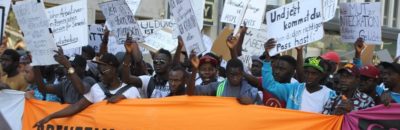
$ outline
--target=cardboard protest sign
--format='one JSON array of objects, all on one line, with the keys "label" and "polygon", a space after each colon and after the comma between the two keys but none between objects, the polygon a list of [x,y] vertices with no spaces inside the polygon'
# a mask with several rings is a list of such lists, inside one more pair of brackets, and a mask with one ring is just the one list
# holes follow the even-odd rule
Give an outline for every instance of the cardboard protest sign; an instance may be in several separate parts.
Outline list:
[{"label": "cardboard protest sign", "polygon": [[396,58],[400,56],[400,32],[398,35],[397,42],[397,44],[396,47],[397,45]]},{"label": "cardboard protest sign", "polygon": [[193,8],[193,10],[195,14],[198,25],[200,30],[204,29],[203,28],[204,14],[205,4],[205,0],[190,0],[191,2],[191,4]]},{"label": "cardboard protest sign", "polygon": [[170,8],[179,30],[179,34],[182,38],[185,44],[185,49],[189,52],[193,50],[198,54],[200,54],[206,50],[202,40],[202,35],[199,28],[194,11],[189,0],[169,0],[169,2]]},{"label": "cardboard protest sign", "polygon": [[264,45],[268,39],[266,35],[267,34],[267,30],[266,25],[262,25],[261,28],[262,29],[248,29],[244,38],[242,52],[244,54],[252,56],[260,56],[265,51],[264,46]]},{"label": "cardboard protest sign", "polygon": [[335,13],[337,8],[338,2],[338,0],[322,0],[323,4],[322,2],[323,6],[323,14],[324,22],[326,22],[334,18],[336,13]]},{"label": "cardboard protest sign", "polygon": [[216,40],[214,42],[211,50],[215,53],[221,55],[223,59],[227,61],[231,59],[231,56],[230,51],[226,43],[226,41],[229,35],[231,35],[233,31],[233,28],[226,26],[218,36]]},{"label": "cardboard protest sign", "polygon": [[103,37],[104,33],[103,34],[104,30],[104,27],[102,25],[96,24],[91,24],[93,25],[89,25],[89,45],[94,48],[95,52],[98,53],[100,49],[100,45],[102,42]]},{"label": "cardboard protest sign", "polygon": [[141,28],[142,34],[146,37],[166,27],[172,28],[176,25],[169,19],[163,19],[159,20],[138,20],[139,27]]},{"label": "cardboard protest sign", "polygon": [[277,42],[276,47],[272,49],[269,53],[271,56],[288,50],[300,46],[305,45],[312,42],[322,39],[324,34],[323,26],[322,1],[299,0],[280,7],[276,9],[270,11],[266,13],[267,27],[267,39],[274,38]]},{"label": "cardboard protest sign", "polygon": [[139,7],[141,0],[126,0],[126,2],[130,9],[133,15],[135,15],[137,10]]},{"label": "cardboard protest sign", "polygon": [[[2,25],[0,25],[0,27],[5,28],[6,26],[8,16],[11,4],[11,0],[0,0],[0,7],[3,7],[2,12],[1,11],[2,15],[0,16],[4,17],[4,20],[2,20]],[[3,34],[4,32],[4,31],[3,29],[0,33]]]},{"label": "cardboard protest sign", "polygon": [[15,5],[13,5],[13,10],[15,14],[18,23],[24,35],[24,41],[26,42],[28,50],[32,53],[32,65],[36,66],[39,65],[48,65],[57,64],[53,57],[55,53],[52,51],[57,50],[56,45],[52,36],[49,30],[49,21],[47,17],[43,1],[38,2],[37,0],[26,0],[28,1],[19,2]]},{"label": "cardboard protest sign", "polygon": [[115,37],[116,37],[119,44],[124,44],[127,35],[128,33],[131,37],[139,42],[143,42],[144,38],[142,33],[140,30],[139,26],[134,18],[133,14],[126,2],[123,0],[115,0],[113,1],[112,1],[101,3],[99,5],[103,13],[106,18],[108,25],[112,30],[111,31],[115,33]]},{"label": "cardboard protest sign", "polygon": [[61,46],[65,50],[84,46],[88,45],[88,17],[87,18],[88,11],[87,4],[87,0],[80,0],[78,1],[61,5],[47,9],[47,14],[50,22],[50,26],[57,46]]},{"label": "cardboard protest sign", "polygon": [[393,61],[393,59],[390,54],[388,50],[386,49],[378,51],[375,53],[377,57],[378,57],[381,62],[387,62],[392,63]]},{"label": "cardboard protest sign", "polygon": [[[265,11],[267,3],[267,0],[226,0],[224,6],[223,12],[221,18],[221,22],[234,24],[238,25],[239,22],[239,24],[243,24],[243,22],[246,22],[247,27],[252,28],[259,29],[261,26]],[[244,13],[244,18],[240,13]]]},{"label": "cardboard protest sign", "polygon": [[165,28],[163,29],[158,31],[152,34],[145,38],[145,43],[140,43],[141,46],[153,52],[156,52],[162,48],[167,50],[171,52],[173,52],[176,50],[178,42],[178,39],[172,37],[172,29],[170,28]]},{"label": "cardboard protest sign", "polygon": [[343,42],[353,43],[360,37],[364,39],[367,44],[372,44],[379,45],[382,43],[381,36],[381,2],[374,2],[372,3],[340,3],[340,14],[341,34],[341,38]]}]

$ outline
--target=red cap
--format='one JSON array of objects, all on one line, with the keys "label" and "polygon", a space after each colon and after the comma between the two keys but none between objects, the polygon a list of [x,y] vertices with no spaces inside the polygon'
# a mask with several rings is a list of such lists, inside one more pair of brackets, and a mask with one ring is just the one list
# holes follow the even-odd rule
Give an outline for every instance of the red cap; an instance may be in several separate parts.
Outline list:
[{"label": "red cap", "polygon": [[199,64],[200,66],[206,63],[209,63],[216,67],[218,66],[218,61],[214,58],[210,56],[206,55],[204,57],[203,55],[200,59],[200,63]]},{"label": "red cap", "polygon": [[338,70],[338,73],[340,73],[344,71],[345,71],[355,76],[358,76],[360,74],[359,70],[355,64],[351,63],[347,63],[344,67]]},{"label": "red cap", "polygon": [[367,66],[363,66],[360,70],[360,75],[365,76],[371,78],[375,78],[375,79],[379,78],[379,73],[380,75],[379,69],[372,65],[365,65]]},{"label": "red cap", "polygon": [[324,60],[327,60],[332,61],[338,64],[340,63],[340,57],[338,53],[334,51],[330,51],[326,53],[321,56]]}]

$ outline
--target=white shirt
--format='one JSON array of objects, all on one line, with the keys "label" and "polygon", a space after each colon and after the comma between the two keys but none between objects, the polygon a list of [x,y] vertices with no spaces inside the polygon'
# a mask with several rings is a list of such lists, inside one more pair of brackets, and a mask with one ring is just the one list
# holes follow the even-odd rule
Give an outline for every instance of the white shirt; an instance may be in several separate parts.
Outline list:
[{"label": "white shirt", "polygon": [[333,91],[331,90],[325,86],[322,86],[322,89],[318,91],[311,93],[308,92],[306,88],[304,88],[304,90],[302,94],[302,97],[300,109],[302,111],[320,113],[322,113],[325,103],[329,100],[330,91]]},{"label": "white shirt", "polygon": [[[106,97],[103,90],[100,87],[98,83],[97,83],[93,85],[88,93],[84,94],[84,96],[89,102],[94,103],[100,102],[104,100]],[[123,94],[127,99],[136,98],[140,98],[140,96],[139,92],[136,87],[134,87],[132,86],[123,93]],[[110,90],[111,95],[112,94],[114,94],[120,89],[127,84],[123,83],[122,84],[118,89]]]},{"label": "white shirt", "polygon": [[[149,96],[152,98],[158,98],[167,97],[170,93],[170,89],[168,81],[165,86],[155,86],[155,87],[151,95]],[[144,76],[139,76],[139,78],[140,78],[142,82],[142,86],[140,91],[140,95],[144,98],[146,98],[148,97],[147,92],[148,85],[152,76],[146,75],[142,75]]]}]

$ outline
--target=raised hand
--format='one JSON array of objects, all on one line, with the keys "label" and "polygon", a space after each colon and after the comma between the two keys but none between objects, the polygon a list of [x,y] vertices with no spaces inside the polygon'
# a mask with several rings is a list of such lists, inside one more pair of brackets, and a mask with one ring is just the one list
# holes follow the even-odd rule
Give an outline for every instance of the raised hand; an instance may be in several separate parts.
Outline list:
[{"label": "raised hand", "polygon": [[70,63],[68,59],[64,56],[64,53],[62,47],[58,46],[58,50],[57,51],[55,50],[53,51],[57,54],[54,55],[55,62],[56,60],[57,62],[65,67],[70,67]]},{"label": "raised hand", "polygon": [[184,44],[183,40],[181,36],[178,36],[178,48],[182,48],[184,45]]},{"label": "raised hand", "polygon": [[264,45],[265,52],[267,52],[267,53],[276,46],[276,42],[277,43],[275,39],[272,38],[268,40]]},{"label": "raised hand", "polygon": [[129,35],[129,33],[127,33],[127,38],[124,45],[126,50],[126,53],[131,54],[133,51],[133,47],[134,41],[132,39]]},{"label": "raised hand", "polygon": [[194,68],[197,69],[199,68],[200,61],[198,57],[197,57],[195,52],[193,51],[195,50],[192,50],[190,56],[191,63]]},{"label": "raised hand", "polygon": [[228,37],[226,41],[226,43],[229,48],[229,49],[233,49],[237,46],[238,40],[237,38],[231,35],[229,36]]},{"label": "raised hand", "polygon": [[366,46],[365,45],[363,38],[358,38],[355,43],[354,46],[356,53],[356,58],[359,58],[363,49],[365,49]]}]

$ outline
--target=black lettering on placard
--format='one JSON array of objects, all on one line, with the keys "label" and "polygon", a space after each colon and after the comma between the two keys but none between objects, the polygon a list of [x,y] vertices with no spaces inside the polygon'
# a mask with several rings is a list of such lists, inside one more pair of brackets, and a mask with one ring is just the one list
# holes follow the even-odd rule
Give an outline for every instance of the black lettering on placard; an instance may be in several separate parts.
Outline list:
[{"label": "black lettering on placard", "polygon": [[297,5],[295,4],[294,3],[292,8],[283,8],[282,12],[278,14],[277,13],[275,9],[275,11],[271,13],[270,17],[271,23],[273,23],[281,20],[288,19],[293,16],[293,17],[297,15],[298,14],[300,14],[300,2],[297,2]]},{"label": "black lettering on placard", "polygon": [[400,120],[375,120],[359,119],[359,125],[358,123],[359,129],[366,130],[399,130],[400,128]]},{"label": "black lettering on placard", "polygon": [[49,124],[50,125],[45,125],[45,127],[37,127],[37,130],[114,130],[114,128],[96,128],[92,127],[76,126],[60,125],[56,125],[56,126]]},{"label": "black lettering on placard", "polygon": [[303,24],[301,23],[309,22],[307,21],[312,20],[322,17],[321,12],[317,12],[316,9],[317,8],[314,8],[312,14],[311,12],[311,16],[309,10],[307,10],[307,15],[305,17],[292,21],[288,22],[284,21],[284,30],[286,30],[297,26]]}]

